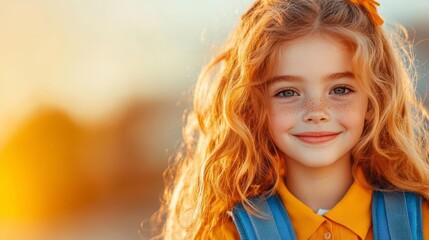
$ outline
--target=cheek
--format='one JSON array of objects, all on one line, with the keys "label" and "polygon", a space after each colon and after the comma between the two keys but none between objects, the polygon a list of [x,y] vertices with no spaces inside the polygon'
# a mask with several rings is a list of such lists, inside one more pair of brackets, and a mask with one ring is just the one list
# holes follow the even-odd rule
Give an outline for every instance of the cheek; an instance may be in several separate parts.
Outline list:
[{"label": "cheek", "polygon": [[292,126],[294,121],[297,117],[298,113],[304,109],[303,105],[299,103],[291,104],[287,104],[275,103],[270,106],[270,125],[271,129],[275,132],[273,133],[276,134],[276,130],[283,130],[288,128]]},{"label": "cheek", "polygon": [[350,118],[353,113],[351,110],[352,108],[352,104],[346,103],[342,103],[340,104],[334,104],[330,106],[330,107],[335,114],[338,119],[345,119]]},{"label": "cheek", "polygon": [[343,125],[352,127],[363,126],[364,121],[365,119],[366,111],[366,107],[365,100],[360,100],[362,101],[345,102],[345,103],[331,105],[331,109],[335,114],[338,121]]},{"label": "cheek", "polygon": [[270,108],[270,113],[271,115],[276,117],[293,116],[297,114],[301,111],[306,107],[305,105],[298,101],[295,103],[279,103],[277,102],[271,103]]}]

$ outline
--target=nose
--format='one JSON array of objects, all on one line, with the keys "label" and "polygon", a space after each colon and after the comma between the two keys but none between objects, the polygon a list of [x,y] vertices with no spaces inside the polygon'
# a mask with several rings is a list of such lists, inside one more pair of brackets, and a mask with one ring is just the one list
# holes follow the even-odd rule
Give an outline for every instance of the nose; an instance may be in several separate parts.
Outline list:
[{"label": "nose", "polygon": [[327,111],[327,102],[321,99],[311,99],[311,100],[307,102],[306,107],[305,105],[306,110],[303,117],[303,121],[309,123],[321,123],[329,121],[329,115]]},{"label": "nose", "polygon": [[311,123],[321,123],[329,121],[329,115],[324,111],[307,111],[307,112],[304,116],[304,122]]}]

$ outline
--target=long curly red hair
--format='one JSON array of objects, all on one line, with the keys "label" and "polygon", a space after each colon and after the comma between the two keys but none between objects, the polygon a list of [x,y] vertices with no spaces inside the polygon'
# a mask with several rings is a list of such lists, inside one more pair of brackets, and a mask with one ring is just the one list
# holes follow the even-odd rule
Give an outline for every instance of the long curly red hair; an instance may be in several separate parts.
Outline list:
[{"label": "long curly red hair", "polygon": [[279,152],[270,135],[267,124],[266,81],[276,63],[278,49],[287,42],[316,33],[328,34],[341,39],[350,45],[354,51],[353,72],[368,94],[371,117],[365,126],[361,141],[352,149],[353,169],[362,168],[372,188],[400,189],[419,193],[429,199],[428,133],[425,127],[428,115],[416,99],[413,82],[415,77],[412,73],[412,60],[404,34],[388,35],[383,29],[372,21],[370,15],[363,7],[346,0],[258,0],[242,16],[239,24],[227,42],[223,50],[204,70],[200,76],[195,90],[193,111],[188,113],[183,131],[184,147],[176,156],[166,174],[168,178],[163,205],[157,216],[164,224],[160,238],[171,239],[204,239],[208,233],[228,219],[227,211],[240,201],[247,202],[249,196],[257,195],[267,196],[273,193],[284,172],[284,165],[278,156]]}]

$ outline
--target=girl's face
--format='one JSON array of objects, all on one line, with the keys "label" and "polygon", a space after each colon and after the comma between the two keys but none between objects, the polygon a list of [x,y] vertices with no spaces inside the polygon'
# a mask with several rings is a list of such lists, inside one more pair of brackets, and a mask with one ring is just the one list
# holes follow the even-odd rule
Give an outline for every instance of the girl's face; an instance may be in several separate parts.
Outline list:
[{"label": "girl's face", "polygon": [[278,64],[274,72],[274,77],[268,82],[269,112],[269,125],[273,135],[273,139],[278,148],[284,153],[287,166],[310,168],[320,168],[333,166],[342,161],[350,161],[351,150],[358,142],[362,134],[368,105],[368,98],[354,77],[352,70],[352,52],[337,40],[326,37],[313,36],[292,42],[280,50]]}]

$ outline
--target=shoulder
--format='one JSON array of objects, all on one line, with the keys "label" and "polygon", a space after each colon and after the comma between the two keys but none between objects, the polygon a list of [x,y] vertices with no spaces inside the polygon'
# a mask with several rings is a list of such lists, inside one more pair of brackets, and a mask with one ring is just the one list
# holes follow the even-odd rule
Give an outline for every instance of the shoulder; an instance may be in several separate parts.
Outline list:
[{"label": "shoulder", "polygon": [[423,226],[424,232],[424,239],[429,239],[429,200],[423,200],[422,209]]},{"label": "shoulder", "polygon": [[233,223],[232,219],[229,219],[229,220],[223,223],[219,226],[214,229],[209,235],[208,239],[213,239],[213,240],[217,239],[226,240],[236,240],[240,239],[239,235],[234,223]]}]

